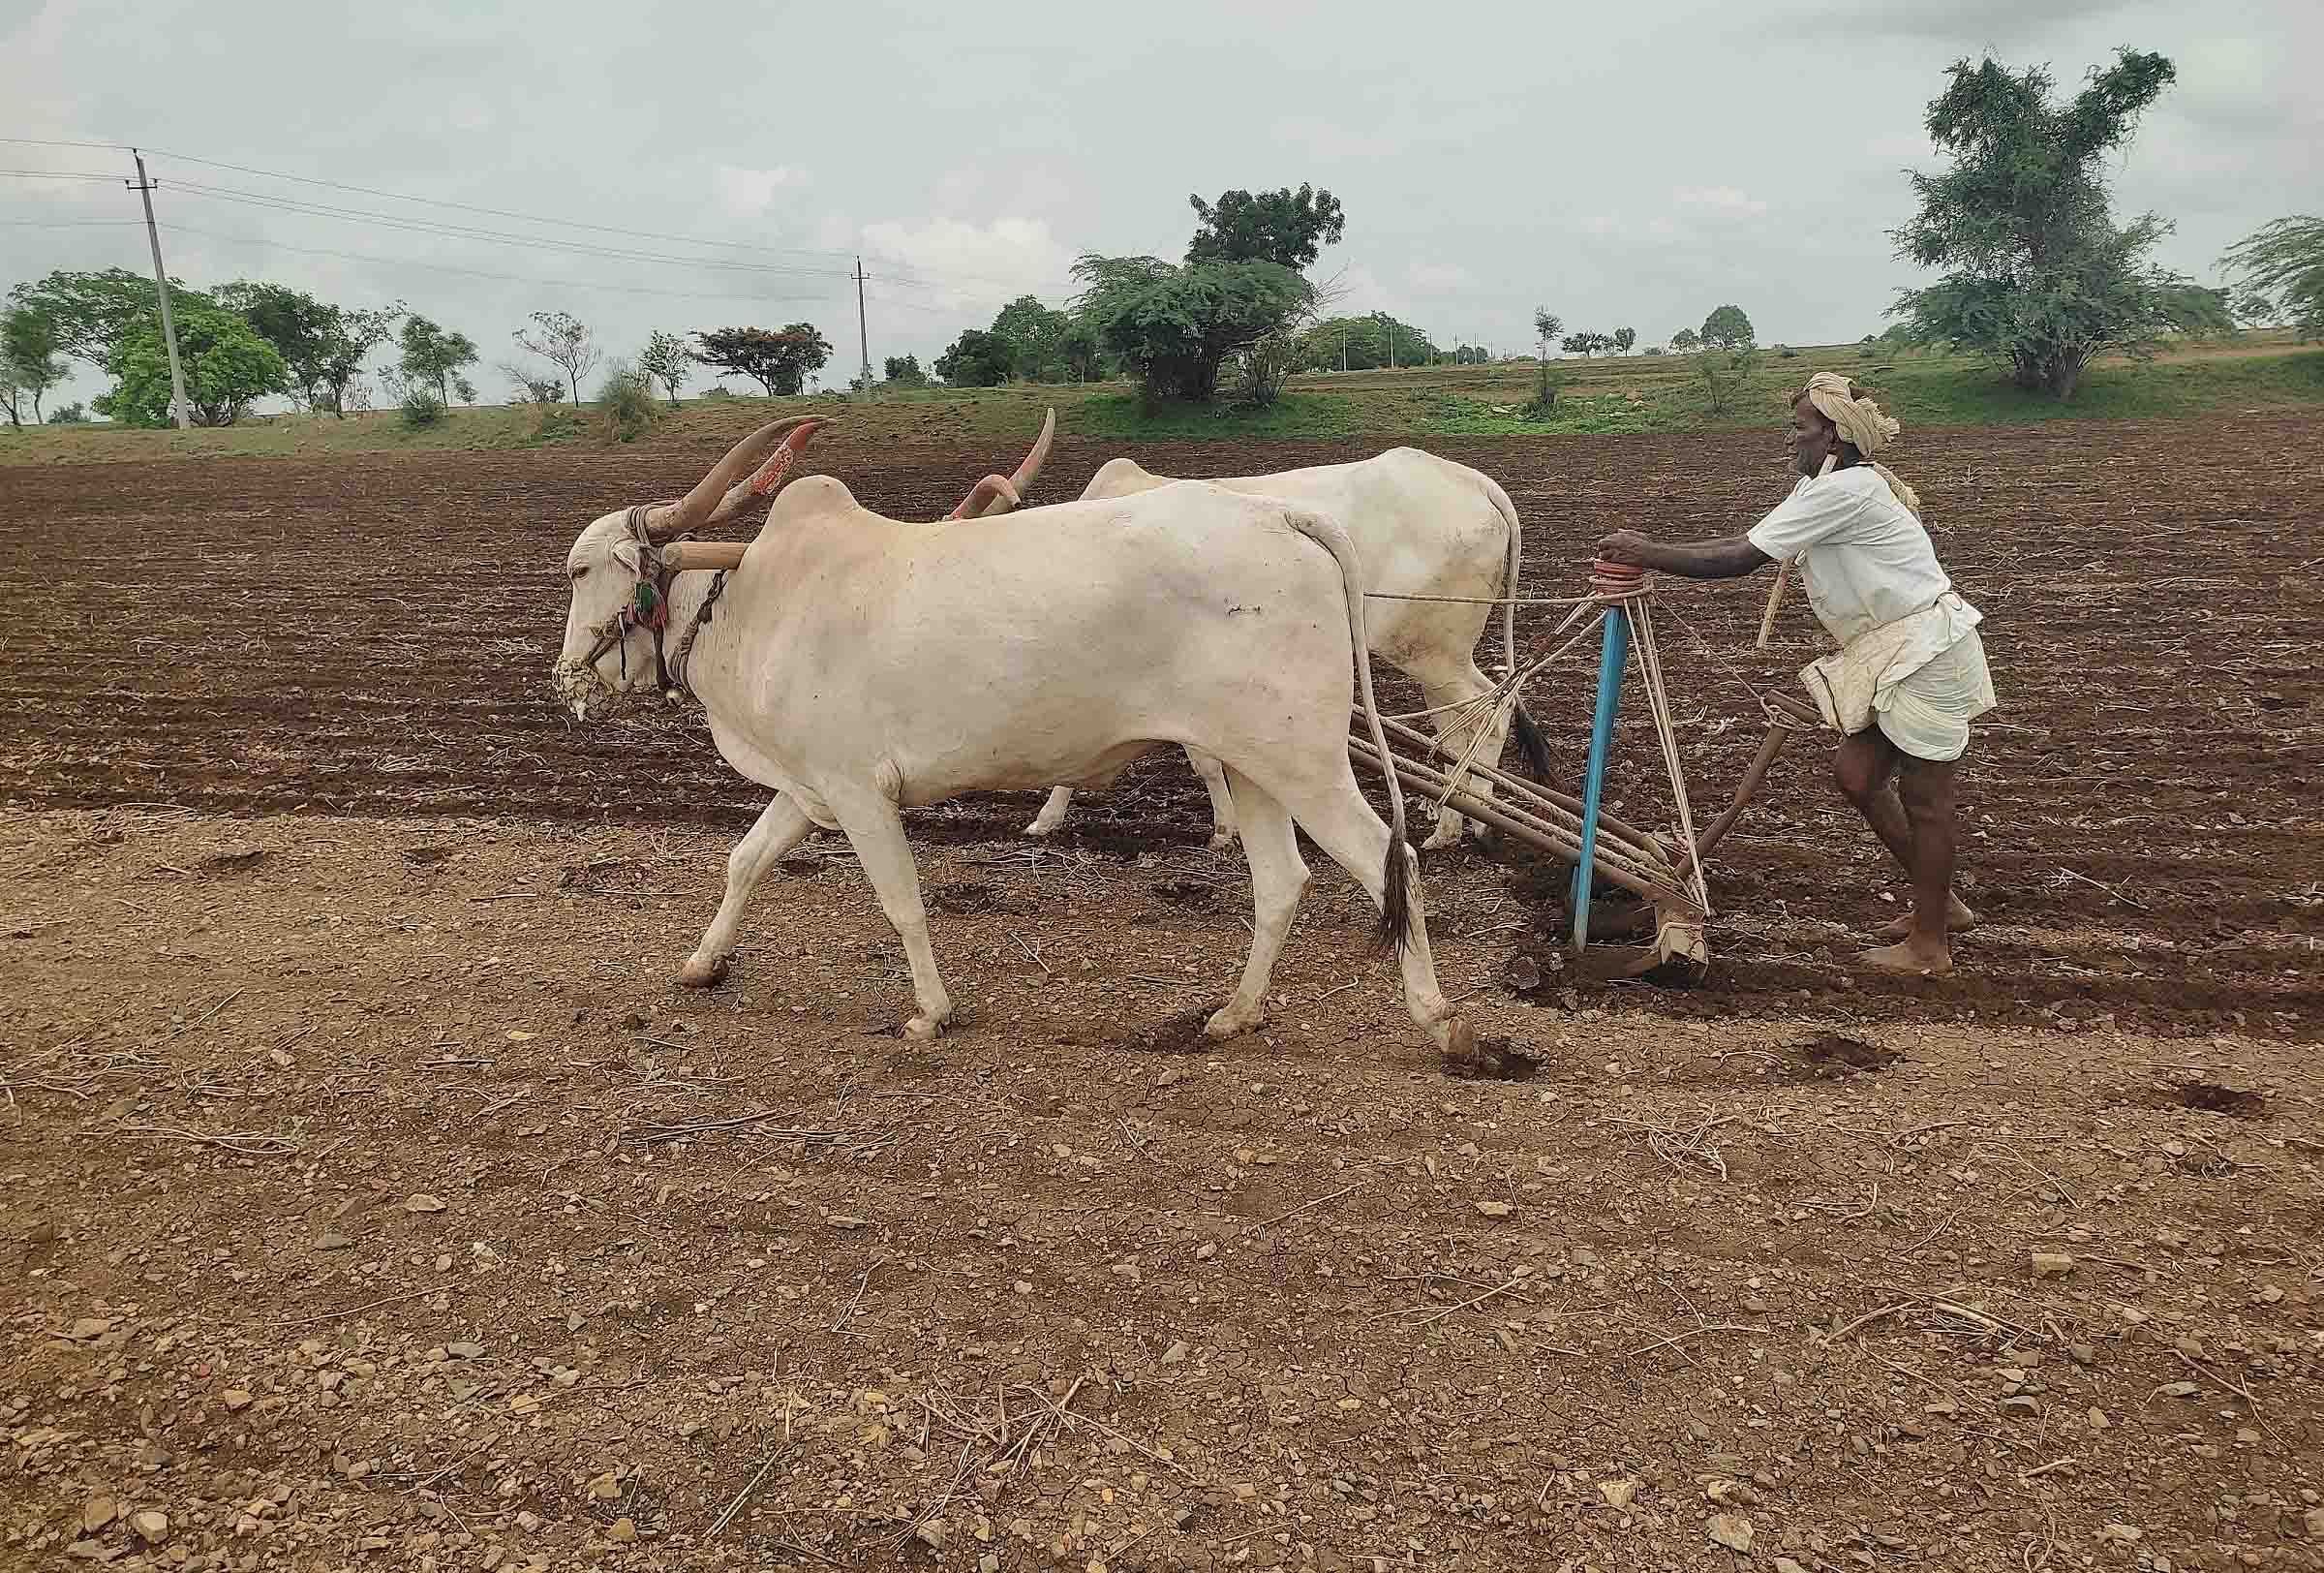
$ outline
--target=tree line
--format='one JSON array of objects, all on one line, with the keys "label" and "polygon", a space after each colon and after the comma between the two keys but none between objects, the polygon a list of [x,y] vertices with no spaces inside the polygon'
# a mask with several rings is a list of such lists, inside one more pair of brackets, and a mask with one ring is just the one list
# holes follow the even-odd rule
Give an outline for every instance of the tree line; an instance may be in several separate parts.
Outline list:
[{"label": "tree line", "polygon": [[[347,307],[281,284],[248,279],[199,291],[172,278],[168,296],[190,420],[204,427],[231,424],[268,396],[339,417],[372,407],[366,368],[378,351],[393,357],[376,372],[382,390],[417,423],[428,423],[453,403],[474,404],[481,395],[473,375],[483,355],[474,339],[398,303],[377,308]],[[47,411],[45,399],[70,375],[68,362],[78,359],[110,380],[108,390],[92,401],[95,413],[128,425],[170,424],[171,378],[153,279],[119,267],[91,271],[58,270],[12,289],[0,324],[0,407],[12,425],[86,419],[77,403]],[[511,356],[497,362],[516,402],[581,404],[583,381],[601,363],[608,365],[608,387],[631,383],[659,387],[674,404],[697,364],[758,381],[769,394],[795,394],[829,359],[833,347],[810,323],[779,328],[724,327],[685,335],[657,329],[633,356],[607,361],[591,326],[568,312],[543,310],[510,334],[512,348],[546,364],[547,371]]]}]

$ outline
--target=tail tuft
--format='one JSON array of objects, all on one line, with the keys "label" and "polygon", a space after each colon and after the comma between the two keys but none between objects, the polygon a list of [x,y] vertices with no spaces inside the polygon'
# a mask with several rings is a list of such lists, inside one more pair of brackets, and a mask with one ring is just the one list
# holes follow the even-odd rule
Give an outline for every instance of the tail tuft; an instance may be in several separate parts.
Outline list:
[{"label": "tail tuft", "polygon": [[1384,862],[1381,911],[1372,936],[1374,949],[1401,951],[1411,939],[1413,910],[1411,882],[1417,858],[1399,830],[1391,836]]},{"label": "tail tuft", "polygon": [[1545,736],[1521,700],[1514,708],[1513,732],[1529,770],[1538,781],[1551,780],[1554,764]]}]

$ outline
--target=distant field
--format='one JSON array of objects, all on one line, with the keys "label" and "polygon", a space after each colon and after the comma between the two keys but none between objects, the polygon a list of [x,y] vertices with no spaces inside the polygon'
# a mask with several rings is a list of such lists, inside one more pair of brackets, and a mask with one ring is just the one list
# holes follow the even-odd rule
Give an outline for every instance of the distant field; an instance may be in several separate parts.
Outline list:
[{"label": "distant field", "polygon": [[[2142,365],[2116,359],[2093,368],[2076,399],[2065,403],[2016,392],[1988,362],[1942,354],[1869,355],[1858,344],[1764,351],[1742,394],[1724,412],[1709,408],[1694,356],[1639,355],[1551,363],[1560,393],[1547,419],[1525,416],[1538,371],[1532,363],[1308,375],[1297,378],[1277,406],[1260,411],[1177,406],[1147,414],[1126,383],[920,389],[855,398],[842,393],[785,398],[688,399],[644,444],[709,442],[764,418],[771,407],[842,415],[850,442],[944,446],[1028,435],[1053,404],[1064,435],[1094,438],[1269,440],[1684,432],[1758,427],[1783,419],[1783,394],[1816,369],[1840,370],[1863,380],[1910,426],[1987,426],[2091,417],[2158,417],[2324,407],[2324,350],[2298,346],[2284,333],[2252,333],[2227,345],[2189,347]],[[305,415],[267,416],[224,430],[135,431],[101,425],[0,432],[0,464],[122,461],[166,457],[243,455],[318,457],[335,453],[502,449],[553,446],[607,447],[593,410],[557,412],[546,426],[532,408],[486,406],[456,409],[434,430],[408,431],[392,409],[340,419]]]}]

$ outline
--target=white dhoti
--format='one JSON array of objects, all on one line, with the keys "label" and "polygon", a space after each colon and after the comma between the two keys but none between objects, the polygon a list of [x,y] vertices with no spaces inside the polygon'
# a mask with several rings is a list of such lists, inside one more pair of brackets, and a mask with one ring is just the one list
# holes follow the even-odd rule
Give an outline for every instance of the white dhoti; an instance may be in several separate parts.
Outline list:
[{"label": "white dhoti", "polygon": [[1800,675],[1827,723],[1850,736],[1875,724],[1903,753],[1939,763],[1958,758],[1967,748],[1971,722],[1997,704],[1977,628],[1982,615],[1949,589],[1921,610],[1856,634],[1838,652],[1803,668]]},{"label": "white dhoti", "polygon": [[1875,710],[1875,723],[1900,751],[1914,757],[1939,762],[1956,759],[1965,752],[1971,735],[1971,722],[1995,707],[1997,702],[1979,633],[1972,628],[1951,646],[1889,689]]}]

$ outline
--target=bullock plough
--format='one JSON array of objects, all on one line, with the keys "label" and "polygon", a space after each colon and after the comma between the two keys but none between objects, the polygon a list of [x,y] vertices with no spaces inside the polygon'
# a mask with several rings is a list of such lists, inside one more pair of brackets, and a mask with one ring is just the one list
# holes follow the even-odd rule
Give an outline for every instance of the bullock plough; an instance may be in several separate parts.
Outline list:
[{"label": "bullock plough", "polygon": [[[1482,696],[1459,704],[1382,720],[1391,750],[1385,760],[1361,729],[1350,732],[1353,761],[1376,775],[1392,771],[1407,789],[1573,866],[1571,948],[1585,970],[1600,976],[1636,976],[1667,968],[1696,980],[1708,969],[1707,923],[1712,914],[1703,863],[1751,801],[1790,733],[1823,725],[1816,710],[1784,694],[1759,694],[1768,731],[1728,806],[1697,835],[1672,723],[1654,621],[1651,582],[1639,570],[1602,562],[1594,564],[1589,595],[1570,598],[1518,598],[1517,605],[1567,607],[1567,617],[1549,635],[1564,638],[1547,656],[1510,675]],[[1514,707],[1526,682],[1596,634],[1601,654],[1589,751],[1578,796],[1512,775],[1477,757],[1485,737],[1501,735],[1496,721]],[[1624,682],[1635,658],[1671,794],[1677,822],[1669,835],[1655,835],[1604,812],[1603,798]],[[1409,723],[1443,716],[1446,733],[1432,738]],[[1635,899],[1630,902],[1594,900],[1601,882]],[[1375,599],[1436,600],[1468,599],[1374,594]],[[1633,943],[1591,945],[1592,936]],[[1457,756],[1448,737],[1469,739]]]}]

